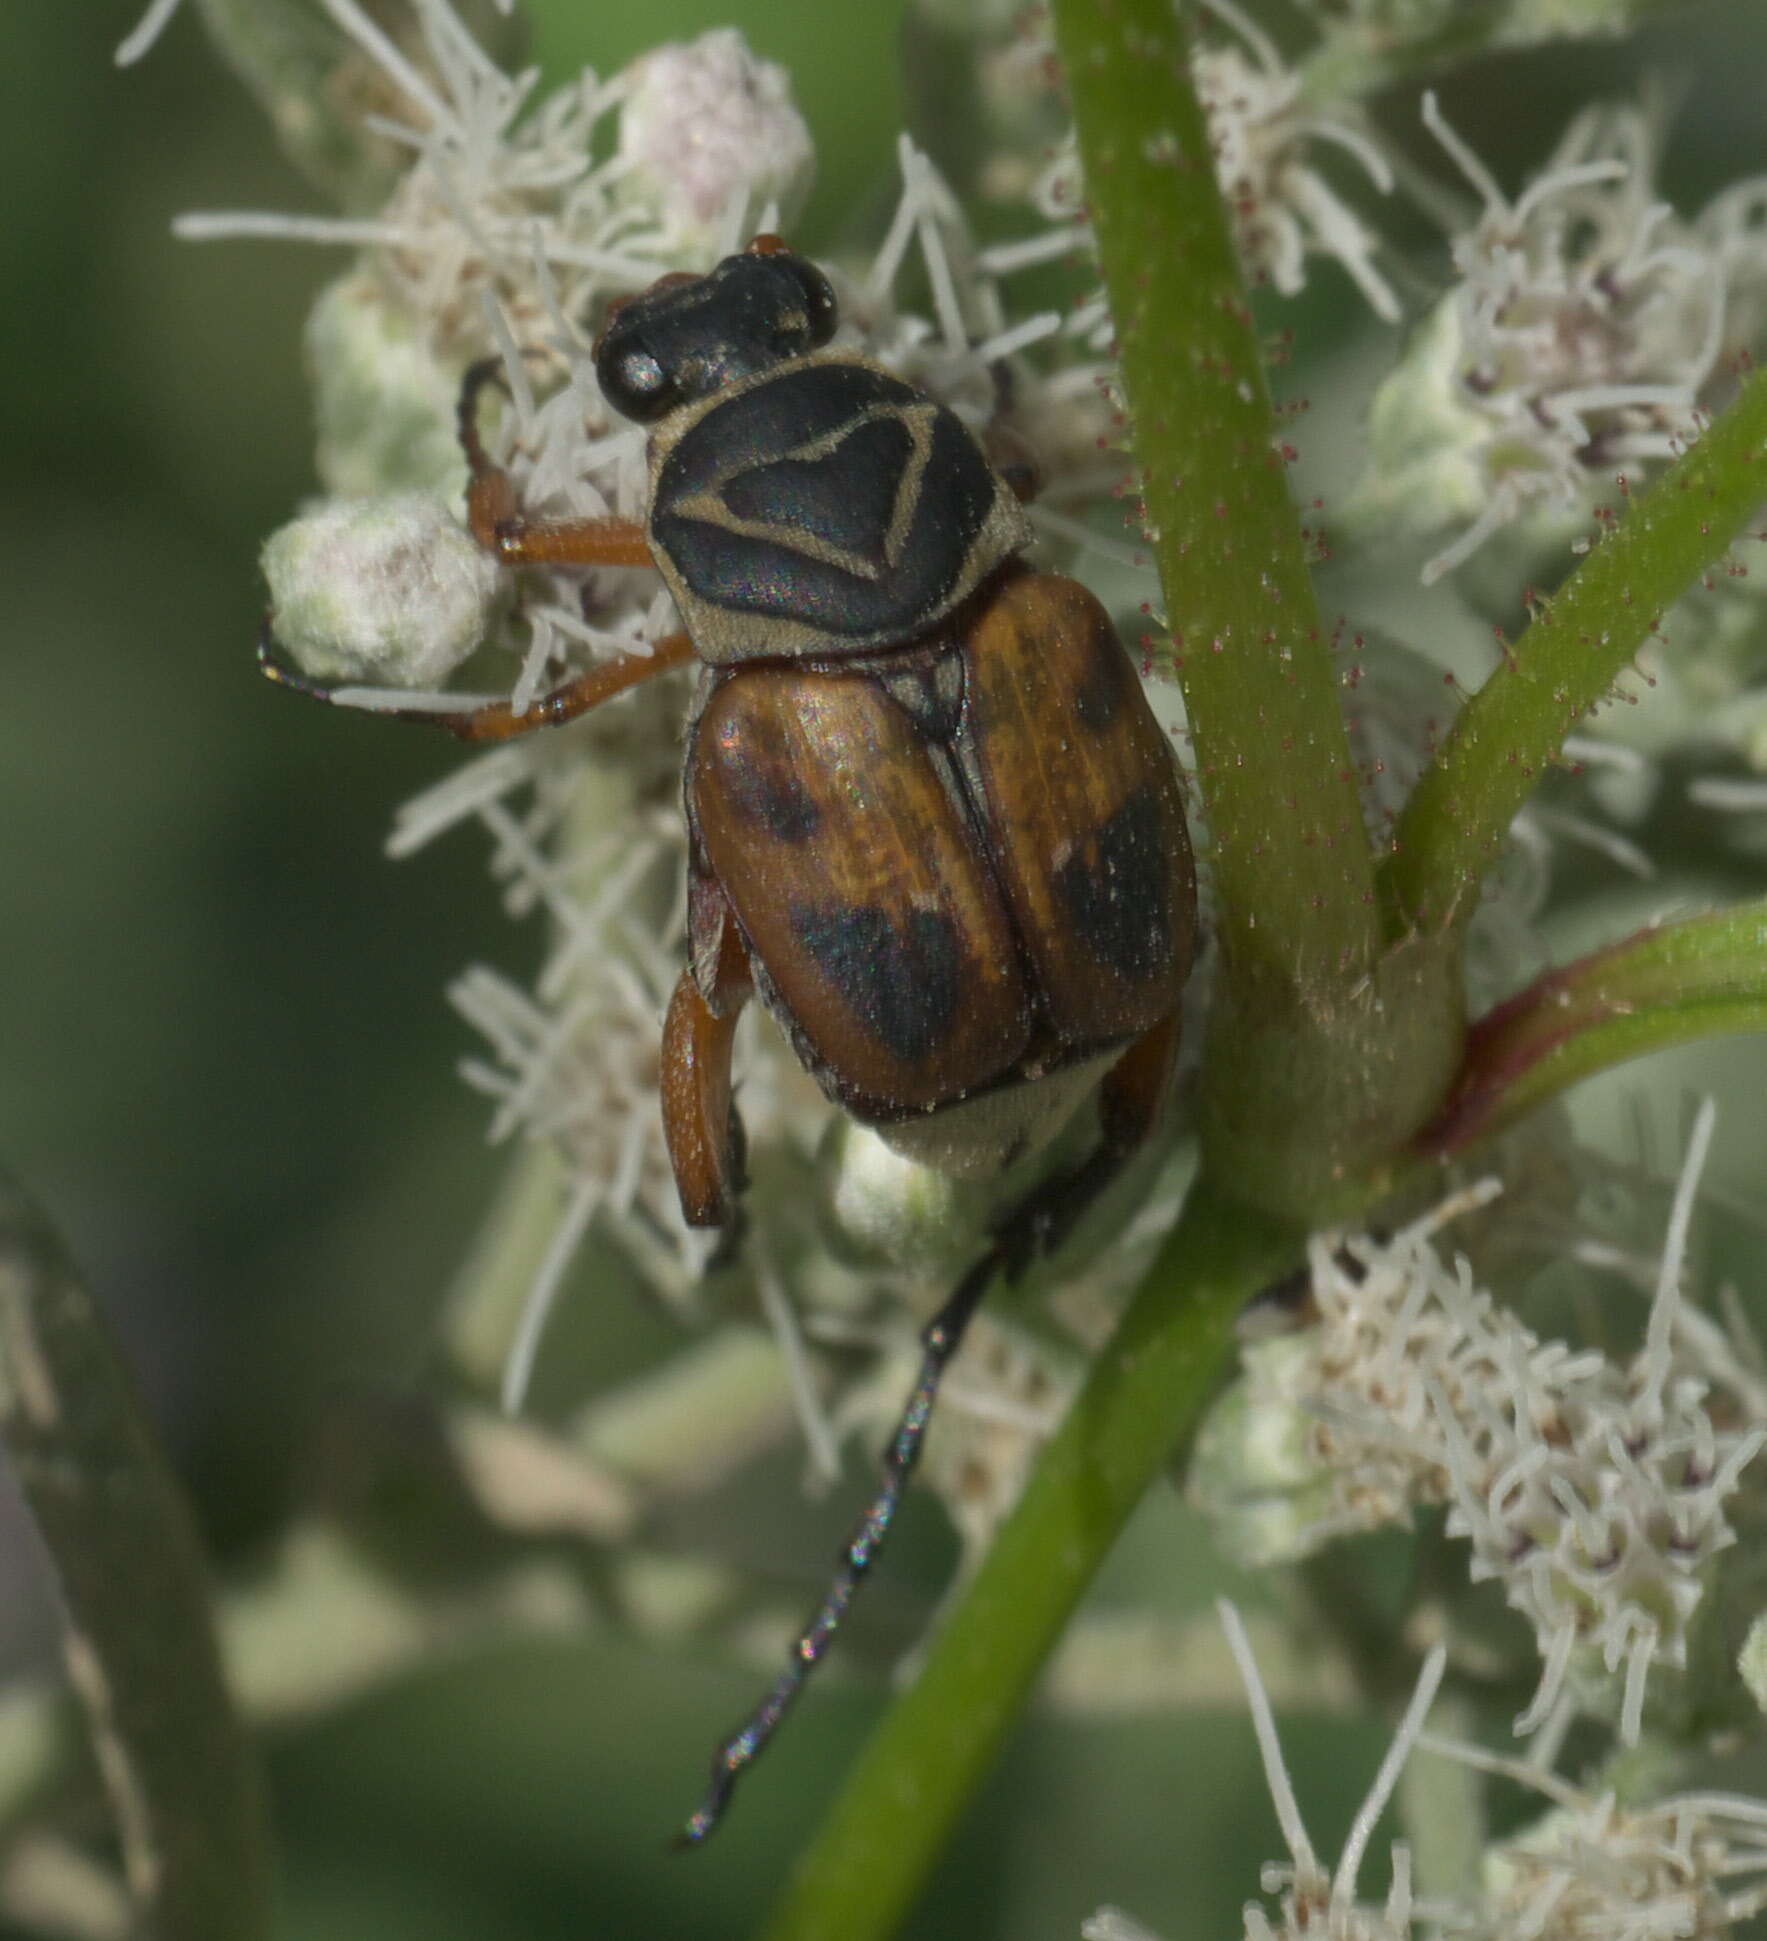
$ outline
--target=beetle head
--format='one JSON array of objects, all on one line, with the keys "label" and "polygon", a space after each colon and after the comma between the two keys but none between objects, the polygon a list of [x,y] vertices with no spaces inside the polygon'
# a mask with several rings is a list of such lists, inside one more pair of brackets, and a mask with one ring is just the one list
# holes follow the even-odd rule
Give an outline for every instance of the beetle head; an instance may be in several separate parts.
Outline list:
[{"label": "beetle head", "polygon": [[703,277],[665,276],[646,292],[615,307],[595,347],[596,374],[608,403],[626,417],[650,424],[684,404],[828,343],[838,322],[835,295],[819,269],[772,237],[758,237],[745,253],[724,259]]}]

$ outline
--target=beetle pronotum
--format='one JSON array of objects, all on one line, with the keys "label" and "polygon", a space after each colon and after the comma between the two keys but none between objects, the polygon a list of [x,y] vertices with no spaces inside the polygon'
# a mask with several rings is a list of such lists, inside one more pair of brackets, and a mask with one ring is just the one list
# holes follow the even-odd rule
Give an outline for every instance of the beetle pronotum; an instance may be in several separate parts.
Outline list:
[{"label": "beetle pronotum", "polygon": [[[1076,581],[1031,570],[1018,558],[1032,537],[1013,487],[954,413],[862,355],[831,349],[836,299],[822,274],[772,236],[700,277],[671,275],[615,310],[595,350],[607,403],[651,430],[649,519],[530,520],[478,437],[477,402],[497,363],[468,372],[459,409],[472,535],[507,566],[656,565],[684,624],[652,651],[602,662],[519,712],[501,704],[421,717],[471,740],[501,739],[572,718],[690,657],[702,664],[687,730],[683,785],[689,837],[689,955],[663,1025],[662,1101],[669,1154],[687,1221],[734,1232],[744,1180],[730,1066],[736,1017],[757,992],[827,1096],[901,1150],[949,1172],[995,1172],[1048,1140],[1096,1088],[1101,1132],[1092,1157],[1020,1202],[922,1334],[922,1367],[831,1585],[765,1700],[716,1751],[709,1790],[682,1837],[702,1841],[820,1659],[884,1540],[919,1452],[940,1380],[986,1290],[1053,1246],[1153,1127],[1171,1070],[1194,933],[1193,871],[1176,760],[1101,605]],[[276,661],[267,629],[260,658],[278,681],[326,696]]]}]

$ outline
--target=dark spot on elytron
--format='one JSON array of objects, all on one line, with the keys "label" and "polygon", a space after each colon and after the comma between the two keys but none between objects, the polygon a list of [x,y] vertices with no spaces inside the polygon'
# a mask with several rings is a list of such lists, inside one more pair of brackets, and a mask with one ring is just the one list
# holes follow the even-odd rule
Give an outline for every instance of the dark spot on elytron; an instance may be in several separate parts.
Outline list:
[{"label": "dark spot on elytron", "polygon": [[895,1056],[907,1062],[919,1061],[946,1039],[956,1018],[963,963],[956,926],[946,912],[910,910],[899,927],[880,906],[828,906],[793,903],[789,911],[792,927],[814,961],[865,1025]]},{"label": "dark spot on elytron", "polygon": [[724,764],[719,778],[740,817],[782,844],[797,844],[814,834],[821,821],[821,810],[781,750],[772,754],[756,750],[738,749],[735,759]]},{"label": "dark spot on elytron", "polygon": [[1122,701],[1129,669],[1121,647],[1113,635],[1100,628],[1092,631],[1086,669],[1074,694],[1074,707],[1079,723],[1095,733],[1101,733],[1110,725]]},{"label": "dark spot on elytron", "polygon": [[725,484],[722,502],[736,518],[775,528],[779,542],[788,546],[798,532],[850,553],[880,573],[888,564],[886,548],[894,518],[899,487],[911,451],[911,433],[899,416],[862,421],[825,455],[816,459],[782,458],[736,475]]},{"label": "dark spot on elytron", "polygon": [[1055,885],[1067,917],[1097,961],[1131,981],[1145,982],[1169,971],[1173,950],[1168,861],[1160,796],[1151,784],[1143,784],[1055,871]]}]

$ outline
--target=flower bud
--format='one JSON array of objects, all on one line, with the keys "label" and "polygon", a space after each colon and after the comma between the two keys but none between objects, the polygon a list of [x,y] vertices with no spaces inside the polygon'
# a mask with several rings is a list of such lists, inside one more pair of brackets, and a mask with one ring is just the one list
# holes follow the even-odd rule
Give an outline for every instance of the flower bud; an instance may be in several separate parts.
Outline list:
[{"label": "flower bud", "polygon": [[958,1182],[893,1150],[878,1134],[843,1116],[831,1122],[823,1143],[822,1157],[830,1183],[828,1206],[831,1241],[852,1258],[883,1256],[913,1269],[940,1270],[967,1254],[976,1232],[976,1220],[964,1216],[964,1202],[978,1197],[973,1187],[967,1194]]},{"label": "flower bud", "polygon": [[791,97],[789,78],[782,66],[756,58],[738,29],[710,31],[692,42],[665,44],[636,64],[620,120],[619,155],[630,168],[629,188],[648,204],[656,205],[679,237],[703,235],[717,228],[734,194],[745,192],[750,213],[756,217],[767,202],[777,202],[781,227],[788,227],[801,209],[814,173],[814,152],[809,132]]},{"label": "flower bud", "polygon": [[441,498],[414,493],[379,499],[329,501],[278,530],[263,547],[262,565],[270,591],[276,642],[304,674],[317,679],[415,688],[439,686],[483,639],[501,585],[498,565],[457,523]]},{"label": "flower bud", "polygon": [[306,354],[314,382],[317,425],[316,467],[325,490],[341,499],[420,490],[456,500],[466,484],[466,469],[455,430],[455,407],[460,387],[460,369],[438,358],[411,317],[390,301],[373,274],[358,270],[330,285],[317,300],[306,327]]},{"label": "flower bud", "polygon": [[[1209,1518],[1218,1542],[1235,1560],[1250,1568],[1297,1562],[1319,1550],[1337,1528],[1336,1474],[1313,1448],[1314,1418],[1308,1406],[1317,1348],[1310,1333],[1277,1336],[1244,1348],[1247,1373],[1216,1399],[1199,1432],[1188,1476],[1189,1499]],[[1370,1521],[1402,1520],[1409,1512],[1403,1495],[1396,1493]]]}]

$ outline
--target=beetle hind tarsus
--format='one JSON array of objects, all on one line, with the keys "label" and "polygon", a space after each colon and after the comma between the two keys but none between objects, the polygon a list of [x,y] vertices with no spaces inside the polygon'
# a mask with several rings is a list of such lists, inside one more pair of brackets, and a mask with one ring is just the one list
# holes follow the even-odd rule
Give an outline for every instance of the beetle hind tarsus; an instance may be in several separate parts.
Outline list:
[{"label": "beetle hind tarsus", "polygon": [[920,1333],[921,1367],[881,1457],[878,1488],[857,1518],[841,1551],[827,1593],[794,1641],[779,1675],[757,1707],[715,1751],[707,1792],[676,1838],[677,1848],[698,1847],[716,1830],[742,1775],[772,1739],[827,1649],[883,1546],[919,1458],[943,1376],[962,1345],[971,1320],[997,1279],[1014,1284],[1035,1262],[1058,1249],[1153,1130],[1178,1042],[1176,1013],[1155,1025],[1126,1051],[1100,1087],[1100,1136],[1089,1158],[1035,1187],[997,1223],[989,1245]]}]

